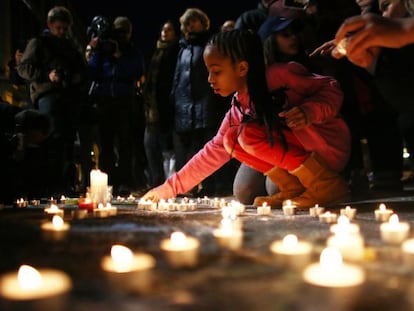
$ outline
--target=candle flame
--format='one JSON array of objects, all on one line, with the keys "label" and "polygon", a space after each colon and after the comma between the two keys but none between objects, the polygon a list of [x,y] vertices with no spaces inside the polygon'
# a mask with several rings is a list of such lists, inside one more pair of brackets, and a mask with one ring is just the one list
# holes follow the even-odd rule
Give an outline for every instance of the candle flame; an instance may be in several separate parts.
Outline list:
[{"label": "candle flame", "polygon": [[52,219],[53,228],[58,229],[62,228],[64,223],[63,218],[58,215],[54,215]]},{"label": "candle flame", "polygon": [[337,248],[331,247],[326,247],[322,252],[320,256],[320,265],[325,268],[328,269],[334,269],[339,268],[342,264],[342,256],[340,252]]},{"label": "candle flame", "polygon": [[57,205],[53,204],[51,204],[50,208],[49,208],[51,212],[55,212],[59,210],[59,207]]},{"label": "candle flame", "polygon": [[298,243],[298,239],[296,235],[292,234],[289,234],[285,236],[282,241],[283,247],[288,249],[292,249],[296,247]]},{"label": "candle flame", "polygon": [[342,216],[339,216],[337,221],[338,225],[342,228],[346,228],[349,227],[350,223],[350,221],[348,217],[349,216],[344,215],[340,215]]},{"label": "candle flame", "polygon": [[39,271],[32,267],[28,265],[21,265],[18,271],[18,282],[20,287],[24,290],[35,290],[40,288],[42,284],[42,277]]},{"label": "candle flame", "polygon": [[385,211],[386,209],[386,205],[383,203],[382,202],[379,206],[379,210],[381,211]]},{"label": "candle flame", "polygon": [[127,247],[120,245],[113,245],[111,248],[111,256],[114,263],[114,266],[115,270],[121,272],[130,270],[133,260],[133,256],[134,256],[131,250]]},{"label": "candle flame", "polygon": [[394,225],[399,223],[399,218],[397,214],[392,214],[389,219],[389,223]]},{"label": "candle flame", "polygon": [[177,246],[181,246],[185,245],[187,239],[186,235],[182,232],[173,232],[170,238],[172,243]]}]

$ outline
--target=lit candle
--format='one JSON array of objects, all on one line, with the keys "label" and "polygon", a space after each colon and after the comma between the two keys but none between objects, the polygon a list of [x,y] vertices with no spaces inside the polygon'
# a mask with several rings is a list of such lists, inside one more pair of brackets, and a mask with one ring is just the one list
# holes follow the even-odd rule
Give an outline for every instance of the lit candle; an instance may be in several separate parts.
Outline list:
[{"label": "lit candle", "polygon": [[357,234],[361,231],[358,225],[350,222],[350,219],[346,216],[342,215],[337,218],[337,224],[331,225],[330,230],[332,233],[337,234]]},{"label": "lit candle", "polygon": [[321,222],[328,223],[335,223],[337,220],[337,214],[329,211],[328,211],[319,215],[319,219]]},{"label": "lit candle", "polygon": [[374,211],[376,220],[379,221],[385,222],[389,220],[390,216],[393,214],[393,210],[391,209],[386,208],[386,204],[382,203],[378,206],[380,207]]},{"label": "lit candle", "polygon": [[141,198],[138,202],[138,208],[150,211],[156,211],[157,207],[157,203],[152,201],[153,200],[148,200]]},{"label": "lit candle", "polygon": [[153,256],[143,253],[133,253],[128,247],[121,245],[113,245],[111,248],[111,254],[103,257],[101,261],[101,265],[114,289],[122,291],[135,291],[142,292],[148,290],[152,282],[151,271],[155,266],[156,262]]},{"label": "lit candle", "polygon": [[9,272],[0,277],[0,296],[4,298],[5,302],[3,306],[7,310],[32,310],[34,305],[39,305],[42,310],[61,310],[65,309],[65,305],[66,295],[70,290],[72,286],[70,278],[64,273],[58,270],[50,269],[36,269],[28,265],[21,265],[17,272]]},{"label": "lit candle", "polygon": [[53,204],[51,204],[50,207],[44,209],[44,212],[50,215],[58,215],[62,217],[63,217],[64,213],[64,210],[59,208],[57,205]]},{"label": "lit candle", "polygon": [[97,208],[93,210],[93,214],[94,216],[103,218],[107,217],[114,216],[117,214],[117,210],[115,206],[114,208],[110,203],[106,203],[106,205],[104,205],[101,203],[99,203]]},{"label": "lit candle", "polygon": [[283,205],[282,207],[284,215],[287,216],[292,216],[294,215],[296,210],[296,206],[291,203],[291,200],[286,200]]},{"label": "lit candle", "polygon": [[348,205],[344,208],[340,209],[340,215],[346,216],[350,219],[348,220],[353,220],[356,214],[356,208],[352,208]]},{"label": "lit candle", "polygon": [[243,239],[243,231],[241,230],[239,225],[235,225],[232,220],[228,218],[222,219],[220,227],[214,230],[213,233],[217,241],[220,246],[226,249],[235,250],[241,248]]},{"label": "lit candle", "polygon": [[67,222],[66,224],[60,215],[54,215],[51,222],[47,222],[42,224],[41,226],[44,238],[49,239],[56,240],[60,240],[66,237],[67,234],[69,230],[70,226]]},{"label": "lit candle", "polygon": [[160,245],[161,249],[165,252],[167,260],[171,266],[176,267],[192,267],[197,264],[197,260],[199,245],[199,241],[195,238],[186,236],[183,232],[173,232],[169,238],[162,240]]},{"label": "lit candle", "polygon": [[21,208],[29,207],[28,206],[28,201],[23,199],[24,198],[21,198],[17,200],[16,203],[16,207]]},{"label": "lit candle", "polygon": [[94,207],[94,205],[92,199],[89,197],[85,197],[87,198],[80,198],[78,204],[79,209],[83,209],[89,211],[93,211]]},{"label": "lit candle", "polygon": [[401,247],[401,248],[403,256],[403,263],[412,268],[414,265],[414,238],[413,238],[405,240],[402,244]]},{"label": "lit candle", "polygon": [[299,241],[296,235],[292,234],[288,234],[281,240],[277,240],[271,243],[270,248],[271,252],[276,255],[276,258],[279,264],[288,266],[295,269],[300,269],[309,262],[311,254],[312,248],[311,243],[304,241]]},{"label": "lit candle", "polygon": [[314,207],[310,207],[309,210],[310,216],[315,217],[317,217],[325,211],[325,208],[323,207],[321,207],[317,204],[316,203]]},{"label": "lit candle", "polygon": [[331,231],[335,234],[327,239],[327,246],[337,248],[340,252],[342,256],[345,260],[355,261],[362,260],[364,256],[364,241],[362,237],[359,233],[359,226],[355,224],[351,224],[347,216],[342,215],[338,217],[338,223],[331,226]]},{"label": "lit candle", "polygon": [[338,249],[331,247],[327,247],[322,252],[320,256],[320,260],[318,263],[314,263],[307,266],[303,272],[303,277],[306,282],[314,285],[326,287],[350,287],[362,284],[365,280],[365,273],[363,269],[357,265],[351,264],[343,263],[341,254]]},{"label": "lit candle", "polygon": [[399,244],[404,241],[407,237],[409,233],[410,228],[408,222],[399,222],[398,214],[394,214],[390,217],[388,222],[385,222],[380,225],[380,232],[382,240],[387,243],[394,244]]},{"label": "lit candle", "polygon": [[266,203],[268,202],[263,202],[262,205],[257,207],[257,214],[260,215],[270,215],[271,213],[271,206]]},{"label": "lit candle", "polygon": [[90,175],[90,196],[93,202],[97,204],[101,203],[106,204],[108,200],[108,174],[104,173],[99,170],[91,170]]}]

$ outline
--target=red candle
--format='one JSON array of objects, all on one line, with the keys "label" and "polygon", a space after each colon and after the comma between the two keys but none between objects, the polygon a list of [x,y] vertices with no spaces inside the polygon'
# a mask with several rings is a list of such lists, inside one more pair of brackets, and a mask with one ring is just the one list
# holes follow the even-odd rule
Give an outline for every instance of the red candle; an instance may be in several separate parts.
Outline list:
[{"label": "red candle", "polygon": [[80,198],[78,204],[79,209],[86,209],[92,211],[93,211],[94,207],[93,202],[90,198]]}]

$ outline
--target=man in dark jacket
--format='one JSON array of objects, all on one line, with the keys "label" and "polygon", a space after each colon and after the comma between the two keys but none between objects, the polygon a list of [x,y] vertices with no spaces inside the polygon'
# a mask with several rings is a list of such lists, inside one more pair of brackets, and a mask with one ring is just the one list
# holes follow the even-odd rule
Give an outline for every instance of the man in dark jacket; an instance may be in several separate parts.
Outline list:
[{"label": "man in dark jacket", "polygon": [[83,55],[76,46],[74,40],[69,35],[73,17],[67,8],[60,6],[56,6],[49,11],[47,17],[47,29],[39,36],[30,40],[27,46],[17,69],[20,76],[30,82],[30,89],[31,99],[35,107],[41,112],[50,115],[52,122],[52,131],[48,143],[48,166],[45,173],[50,181],[49,190],[49,195],[58,195],[64,193],[69,193],[74,190],[75,174],[73,159],[73,152],[78,114],[80,104],[86,66]]}]

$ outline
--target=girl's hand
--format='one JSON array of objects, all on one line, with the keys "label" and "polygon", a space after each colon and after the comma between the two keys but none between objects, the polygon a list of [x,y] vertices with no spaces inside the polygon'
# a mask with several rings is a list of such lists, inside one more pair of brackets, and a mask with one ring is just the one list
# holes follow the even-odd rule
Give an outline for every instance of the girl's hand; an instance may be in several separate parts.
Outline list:
[{"label": "girl's hand", "polygon": [[304,111],[300,107],[296,106],[287,111],[279,112],[279,116],[285,118],[286,125],[293,130],[302,129],[308,125],[308,122],[307,117]]}]

